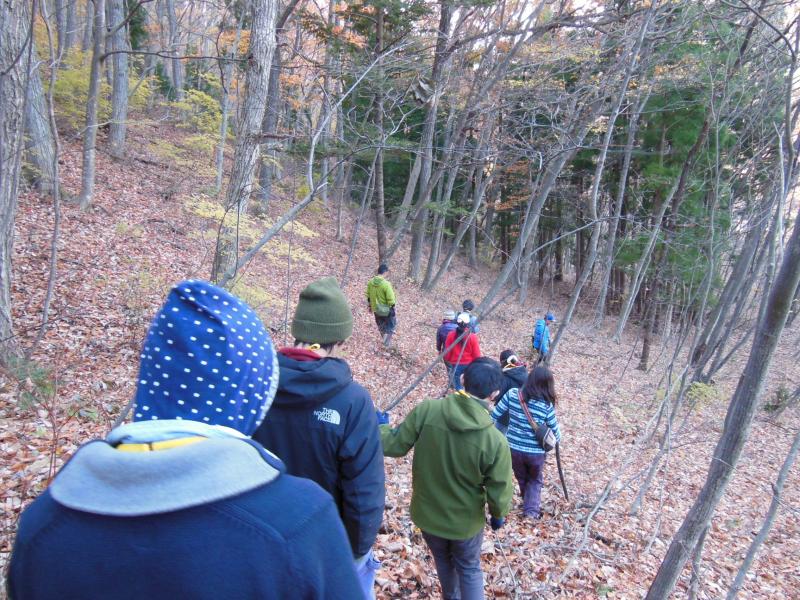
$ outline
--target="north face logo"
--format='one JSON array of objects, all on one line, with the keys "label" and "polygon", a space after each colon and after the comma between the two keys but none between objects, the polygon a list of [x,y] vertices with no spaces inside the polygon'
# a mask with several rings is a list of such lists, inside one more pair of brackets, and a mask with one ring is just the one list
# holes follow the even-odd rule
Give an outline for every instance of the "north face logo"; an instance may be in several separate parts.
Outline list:
[{"label": "north face logo", "polygon": [[334,425],[339,425],[341,421],[340,413],[336,410],[327,408],[324,408],[319,410],[315,410],[313,414],[317,417],[318,421],[328,422]]}]

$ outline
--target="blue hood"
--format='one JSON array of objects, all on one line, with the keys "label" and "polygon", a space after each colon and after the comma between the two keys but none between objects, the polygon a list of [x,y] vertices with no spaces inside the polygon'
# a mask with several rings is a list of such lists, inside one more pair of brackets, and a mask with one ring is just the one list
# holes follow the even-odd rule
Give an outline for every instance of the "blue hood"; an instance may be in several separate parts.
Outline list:
[{"label": "blue hood", "polygon": [[280,374],[277,394],[273,405],[296,409],[313,407],[325,403],[336,395],[353,381],[352,374],[348,365],[344,360],[336,358],[323,358],[311,361],[298,361],[279,352],[278,359]]},{"label": "blue hood", "polygon": [[163,420],[188,420],[233,428],[247,436],[251,435],[264,418],[277,389],[278,367],[275,350],[270,337],[258,316],[243,302],[224,290],[204,281],[188,280],[174,286],[152,323],[143,346],[135,402],[134,421]]}]

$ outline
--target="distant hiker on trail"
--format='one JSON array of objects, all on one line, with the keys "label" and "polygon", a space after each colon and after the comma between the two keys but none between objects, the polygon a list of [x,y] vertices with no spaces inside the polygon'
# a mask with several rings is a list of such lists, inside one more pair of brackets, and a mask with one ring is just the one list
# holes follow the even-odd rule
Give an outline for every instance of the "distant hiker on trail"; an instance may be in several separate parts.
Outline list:
[{"label": "distant hiker on trail", "polygon": [[[448,310],[444,312],[442,324],[438,327],[436,337],[436,347],[437,353],[441,353],[446,347],[445,343],[449,333],[457,329],[456,316],[454,310]],[[443,360],[446,369],[448,380],[450,382],[452,375],[452,365]]]},{"label": "distant hiker on trail", "polygon": [[[451,374],[451,385],[457,391],[463,389],[461,377],[468,365],[481,356],[481,352],[477,335],[471,332],[469,325],[470,317],[468,313],[460,313],[457,319],[457,328],[449,333],[445,341],[445,348],[453,346],[444,356],[445,363],[449,365]],[[456,340],[463,335],[459,342],[453,345]]]},{"label": "distant hiker on trail", "polygon": [[470,315],[470,328],[473,333],[480,333],[480,328],[476,314],[471,313],[475,308],[474,302],[470,299],[465,299],[462,304],[462,311]]},{"label": "distant hiker on trail", "polygon": [[555,318],[552,312],[548,312],[545,317],[536,321],[534,332],[532,338],[532,344],[534,352],[534,359],[537,365],[545,360],[549,351],[550,345],[550,335],[549,323],[554,322]]},{"label": "distant hiker on trail", "polygon": [[382,521],[385,495],[383,457],[372,399],[367,391],[354,381],[348,363],[339,356],[341,344],[352,335],[353,321],[351,309],[335,278],[327,277],[311,283],[301,292],[292,323],[293,347],[281,348],[278,353],[281,375],[275,402],[269,417],[252,437],[285,461],[288,473],[315,481],[333,496],[350,542],[351,553],[366,597],[373,598],[375,572],[381,564],[372,558],[372,548]]},{"label": "distant hiker on trail", "polygon": [[543,471],[546,454],[537,438],[520,402],[525,401],[529,414],[538,427],[543,424],[552,430],[559,442],[561,436],[554,409],[556,401],[555,383],[552,372],[547,367],[537,366],[528,377],[523,388],[512,388],[500,400],[490,415],[497,423],[505,414],[510,414],[510,422],[507,434],[508,443],[511,449],[513,472],[519,484],[523,499],[523,512],[526,517],[537,519],[541,517],[540,499],[543,482]]},{"label": "distant hiker on trail", "polygon": [[[429,399],[416,406],[401,424],[393,430],[388,424],[381,426],[384,455],[390,457],[403,457],[413,448],[411,519],[420,530],[433,555],[442,590],[442,598],[469,600],[483,599],[483,575],[480,562],[483,531],[486,523],[485,504],[488,504],[491,528],[496,530],[503,526],[513,494],[510,450],[501,433],[494,428],[488,413],[489,403],[498,395],[502,375],[496,362],[487,358],[480,358],[469,365],[464,373],[465,391],[460,391],[440,399]],[[388,420],[387,413],[379,413],[379,419]]]},{"label": "distant hiker on trail", "polygon": [[383,338],[383,343],[386,348],[390,347],[392,337],[396,328],[396,314],[395,310],[396,298],[392,285],[384,276],[389,270],[387,264],[383,263],[378,267],[377,274],[367,283],[366,295],[370,310],[374,315],[377,326]]},{"label": "distant hiker on trail", "polygon": [[153,321],[142,350],[133,421],[113,429],[106,439],[89,442],[79,449],[45,490],[22,514],[10,563],[8,591],[12,599],[132,599],[303,598],[351,600],[361,594],[341,519],[329,495],[311,481],[287,475],[281,462],[249,437],[266,416],[278,386],[278,362],[270,336],[253,310],[228,292],[205,282],[188,280],[175,286]]},{"label": "distant hiker on trail", "polygon": [[457,328],[456,315],[453,310],[448,310],[444,312],[441,324],[437,329],[436,344],[437,353],[440,353],[446,347],[445,344],[448,334]]},{"label": "distant hiker on trail", "polygon": [[[526,382],[528,375],[527,367],[512,350],[506,349],[501,352],[500,357],[500,364],[503,375],[502,385],[496,401],[499,401],[510,389],[522,387]],[[508,428],[510,415],[506,414],[497,420],[496,425],[498,429],[505,434]]]}]

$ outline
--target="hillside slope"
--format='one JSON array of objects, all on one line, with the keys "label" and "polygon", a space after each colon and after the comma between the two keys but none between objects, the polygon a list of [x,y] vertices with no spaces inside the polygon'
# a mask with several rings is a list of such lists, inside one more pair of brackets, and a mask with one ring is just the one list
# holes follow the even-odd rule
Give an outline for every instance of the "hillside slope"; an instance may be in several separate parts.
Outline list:
[{"label": "hillside slope", "polygon": [[[0,447],[3,513],[1,548],[3,562],[8,558],[18,511],[42,490],[49,477],[82,442],[104,434],[133,394],[140,344],[150,320],[170,285],[184,278],[208,278],[219,210],[208,191],[214,180],[211,163],[185,146],[182,133],[163,123],[137,126],[130,130],[130,156],[122,163],[98,155],[97,197],[93,209],[82,214],[74,205],[65,206],[59,241],[58,277],[47,333],[33,353],[29,371],[0,379]],[[637,332],[630,326],[620,346],[610,341],[612,322],[594,331],[580,313],[561,346],[555,370],[561,401],[557,409],[564,433],[563,455],[571,501],[564,501],[553,460],[545,472],[544,519],[534,527],[512,514],[508,526],[495,535],[487,531],[484,547],[488,597],[639,597],[645,592],[673,533],[702,483],[742,361],[741,356],[717,382],[717,391],[700,404],[659,470],[638,516],[627,512],[655,449],[640,451],[633,445],[652,415],[671,347],[657,339],[654,348],[662,350],[649,374],[636,370]],[[457,307],[465,297],[481,300],[495,273],[486,266],[474,271],[458,260],[435,292],[426,295],[404,277],[407,248],[402,249],[390,277],[398,293],[397,351],[384,350],[363,298],[365,282],[374,272],[376,251],[372,223],[364,223],[345,287],[355,316],[354,335],[344,348],[356,379],[369,389],[378,407],[385,407],[435,358],[434,335],[443,310]],[[340,276],[347,260],[355,216],[346,214],[345,241],[335,242],[334,208],[315,203],[248,265],[234,289],[258,311],[279,345],[289,342],[285,328],[300,289],[322,275]],[[798,423],[797,416],[788,417],[778,426],[759,419],[706,542],[701,597],[715,598],[727,588],[770,502],[770,487]],[[376,551],[384,566],[378,574],[382,598],[439,597],[432,559],[408,516],[411,456],[387,461],[387,511]],[[52,218],[49,202],[29,193],[22,197],[17,221],[13,289],[15,324],[22,346],[28,348],[36,337],[47,280]],[[743,593],[752,598],[791,597],[800,586],[799,483],[796,469],[788,482],[782,510]],[[534,290],[524,308],[509,300],[485,320],[480,336],[483,353],[496,357],[506,346],[525,353],[534,319],[546,310],[561,312],[570,290],[567,283]],[[445,387],[444,369],[437,367],[391,414],[398,421],[422,398],[441,395]],[[799,332],[787,330],[769,386],[800,380],[791,347]],[[78,192],[81,149],[72,143],[64,149],[62,169],[66,191]],[[286,175],[268,212],[274,220],[298,197],[301,185]],[[584,530],[587,514],[612,477],[608,501]],[[264,229],[266,223],[252,217],[240,225],[244,241]]]}]

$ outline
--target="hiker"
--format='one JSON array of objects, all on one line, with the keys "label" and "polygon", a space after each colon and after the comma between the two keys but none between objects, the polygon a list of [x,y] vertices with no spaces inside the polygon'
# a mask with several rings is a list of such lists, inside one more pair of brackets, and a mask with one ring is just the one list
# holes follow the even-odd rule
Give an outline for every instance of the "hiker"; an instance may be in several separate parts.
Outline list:
[{"label": "hiker", "polygon": [[265,417],[278,387],[278,363],[270,336],[254,312],[230,293],[205,282],[188,280],[175,286],[153,321],[142,350],[132,422],[113,429],[106,439],[82,445],[49,486],[22,514],[10,563],[8,591],[12,599],[79,598],[83,599],[264,598],[357,598],[362,593],[349,554],[346,535],[332,498],[315,483],[286,474],[282,463],[249,437]]},{"label": "hiker", "polygon": [[444,312],[441,324],[437,329],[436,342],[436,347],[437,353],[441,353],[446,347],[445,342],[449,333],[457,328],[456,315],[453,310],[448,310]]},{"label": "hiker", "polygon": [[375,320],[383,339],[383,347],[390,348],[391,340],[396,328],[396,314],[395,310],[396,298],[392,285],[384,276],[389,270],[387,264],[383,263],[378,266],[377,275],[370,279],[367,285],[366,294],[370,312],[374,314]]},{"label": "hiker", "polygon": [[[500,364],[503,375],[502,385],[496,401],[499,401],[510,389],[522,387],[527,379],[528,375],[527,367],[512,350],[506,349],[501,352],[500,357]],[[504,435],[507,431],[509,422],[509,414],[505,414],[497,420],[496,426]]]},{"label": "hiker", "polygon": [[550,345],[550,334],[549,323],[555,322],[555,317],[552,312],[547,312],[544,318],[537,320],[532,338],[532,344],[534,352],[534,358],[537,365],[546,360]]},{"label": "hiker", "polygon": [[[445,343],[449,333],[457,328],[455,311],[451,310],[448,310],[444,312],[442,324],[438,327],[436,337],[436,347],[437,353],[441,353],[446,347]],[[448,380],[449,382],[452,377],[452,365],[443,360]]]},{"label": "hiker", "polygon": [[506,437],[511,450],[513,470],[523,496],[523,512],[526,517],[537,519],[541,518],[540,496],[543,483],[543,471],[546,454],[538,440],[523,408],[521,402],[524,401],[530,415],[537,426],[545,425],[552,430],[558,442],[561,436],[554,408],[557,400],[553,375],[549,368],[538,366],[531,372],[522,388],[512,388],[498,402],[491,415],[496,423],[506,414],[510,414],[510,421]]},{"label": "hiker", "polygon": [[465,299],[462,304],[462,311],[470,315],[470,328],[472,332],[476,334],[480,332],[480,328],[476,314],[471,313],[475,308],[474,302],[470,299]]},{"label": "hiker", "polygon": [[[460,313],[457,318],[457,328],[449,333],[445,341],[445,348],[452,347],[443,357],[445,362],[450,368],[452,386],[457,391],[464,389],[460,378],[468,365],[481,356],[479,344],[477,335],[471,332],[469,325],[471,316],[467,313]],[[453,343],[460,338],[458,343]]]},{"label": "hiker", "polygon": [[[498,394],[502,376],[497,362],[487,358],[479,358],[471,363],[464,372],[465,391],[456,392],[439,399],[429,399],[416,406],[401,424],[393,429],[387,424],[381,426],[384,456],[403,457],[413,448],[411,519],[420,530],[433,555],[444,599],[459,598],[465,600],[483,599],[483,576],[480,563],[482,541],[486,518],[484,505],[488,504],[491,529],[496,530],[503,526],[513,494],[513,486],[509,448],[501,433],[493,427],[488,412],[489,404]],[[379,420],[388,423],[388,414],[378,413]]]},{"label": "hiker", "polygon": [[347,362],[341,356],[341,345],[352,335],[353,319],[351,309],[335,278],[327,277],[313,282],[301,291],[291,326],[294,346],[279,349],[278,356],[281,376],[270,417],[258,429],[252,437],[281,458],[290,474],[311,479],[333,496],[350,542],[351,554],[366,597],[372,599],[375,573],[380,563],[372,558],[372,548],[382,521],[385,493],[383,457],[373,403],[369,393],[354,380]]}]

